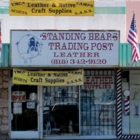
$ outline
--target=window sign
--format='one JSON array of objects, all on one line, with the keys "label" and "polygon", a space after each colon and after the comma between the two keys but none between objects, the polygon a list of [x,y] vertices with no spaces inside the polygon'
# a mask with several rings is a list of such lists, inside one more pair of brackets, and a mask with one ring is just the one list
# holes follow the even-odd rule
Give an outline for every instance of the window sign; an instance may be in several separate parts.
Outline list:
[{"label": "window sign", "polygon": [[116,125],[116,117],[115,113],[116,113],[115,109],[116,103],[116,98],[114,82],[114,76],[85,76],[84,79],[84,86],[82,87],[81,96],[81,134],[84,135],[114,135],[114,133]]},{"label": "window sign", "polygon": [[24,91],[13,91],[12,94],[12,101],[14,102],[19,101],[24,102],[26,99],[26,92]]},{"label": "window sign", "polygon": [[32,85],[40,85],[53,86],[57,86],[70,85],[68,86],[75,85],[83,85],[83,75],[84,71],[82,70],[63,71],[28,71],[20,69],[13,69],[13,76],[12,80],[14,84]]}]

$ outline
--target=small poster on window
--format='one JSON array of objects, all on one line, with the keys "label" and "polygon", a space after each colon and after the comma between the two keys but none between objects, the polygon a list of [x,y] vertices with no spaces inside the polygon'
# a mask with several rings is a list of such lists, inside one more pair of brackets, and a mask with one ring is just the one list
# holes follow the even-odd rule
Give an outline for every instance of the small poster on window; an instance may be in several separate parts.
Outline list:
[{"label": "small poster on window", "polygon": [[27,102],[27,109],[35,109],[35,102]]},{"label": "small poster on window", "polygon": [[22,103],[20,102],[14,102],[13,105],[13,114],[22,114]]},{"label": "small poster on window", "polygon": [[13,102],[18,101],[20,101],[25,102],[26,98],[26,92],[24,91],[13,91],[12,94],[12,100]]}]

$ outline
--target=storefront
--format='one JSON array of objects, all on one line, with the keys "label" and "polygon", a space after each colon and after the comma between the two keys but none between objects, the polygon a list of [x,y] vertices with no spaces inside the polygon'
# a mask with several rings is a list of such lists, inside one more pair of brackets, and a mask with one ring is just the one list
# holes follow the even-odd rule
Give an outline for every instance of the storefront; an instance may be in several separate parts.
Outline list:
[{"label": "storefront", "polygon": [[122,75],[122,94],[118,94],[118,106],[119,108],[120,104],[122,105],[120,110],[118,112],[118,136],[119,138],[132,139],[139,139],[140,137],[140,127],[139,114],[140,110],[139,106],[140,102],[140,88],[139,83],[140,85],[139,77],[140,79],[139,74],[140,74],[139,69],[132,68],[134,69],[124,69],[121,71]]},{"label": "storefront", "polygon": [[117,138],[116,108],[117,104],[117,83],[119,63],[118,55],[119,51],[119,31],[31,31],[13,30],[11,33],[11,45],[12,49],[11,52],[12,62],[11,91],[10,103],[11,113],[11,130],[10,134],[11,138],[39,138],[43,139],[59,137],[62,138],[66,137],[73,138],[89,137],[90,138]]},{"label": "storefront", "polygon": [[45,138],[59,136],[67,136],[71,137],[78,136],[87,136],[96,137],[100,136],[108,138],[109,137],[116,137],[116,75],[116,70],[103,70],[100,69],[96,70],[84,70],[84,84],[80,86],[79,85],[71,86],[37,86],[31,85],[13,84],[11,88],[11,111],[13,117],[11,123],[11,137],[16,138],[22,137],[23,138],[39,138],[42,134],[41,138]]}]

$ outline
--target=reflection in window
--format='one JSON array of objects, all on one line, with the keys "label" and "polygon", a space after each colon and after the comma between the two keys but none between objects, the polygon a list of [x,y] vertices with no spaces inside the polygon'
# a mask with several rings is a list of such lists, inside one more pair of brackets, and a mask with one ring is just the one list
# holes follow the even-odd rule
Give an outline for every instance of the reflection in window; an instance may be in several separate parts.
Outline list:
[{"label": "reflection in window", "polygon": [[37,95],[37,86],[33,86],[17,85],[13,85],[11,91],[11,111],[13,118],[12,116],[11,126],[12,131],[36,131],[38,130],[37,115],[37,109],[36,111],[37,105],[37,99],[36,101]]},{"label": "reflection in window", "polygon": [[[114,90],[106,90],[106,92],[103,92],[102,97],[101,95],[102,100],[98,99],[99,91],[95,93],[94,94],[94,90],[82,90],[81,93],[81,134],[84,135],[110,135],[115,133],[116,118],[115,113],[115,97],[113,97],[114,93]],[[107,97],[109,93],[110,97]],[[106,99],[104,100],[105,97],[103,96],[106,96]]]},{"label": "reflection in window", "polygon": [[80,98],[81,102],[81,135],[94,135],[92,136],[116,135],[116,103],[115,78],[115,71],[111,70],[88,70],[86,71],[85,72],[84,80],[84,84],[85,85],[81,86],[81,94]]},{"label": "reflection in window", "polygon": [[122,134],[125,135],[131,134],[134,135],[140,134],[140,80],[139,82],[140,76],[140,71],[138,70],[131,70],[129,71],[127,70],[122,72],[122,105]]},{"label": "reflection in window", "polygon": [[78,87],[72,87],[68,86],[70,87],[43,87],[43,124],[44,136],[47,135],[56,135],[60,134],[71,135],[79,134],[79,104],[78,102],[79,98],[78,91]]}]

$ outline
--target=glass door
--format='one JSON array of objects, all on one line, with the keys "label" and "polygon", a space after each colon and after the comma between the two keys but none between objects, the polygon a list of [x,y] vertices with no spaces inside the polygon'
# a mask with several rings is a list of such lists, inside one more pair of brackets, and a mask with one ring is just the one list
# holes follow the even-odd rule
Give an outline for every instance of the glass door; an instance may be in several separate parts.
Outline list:
[{"label": "glass door", "polygon": [[37,86],[21,85],[13,85],[11,88],[11,138],[39,138],[39,133],[38,120],[39,112],[38,107],[39,109],[38,92],[38,88]]}]

